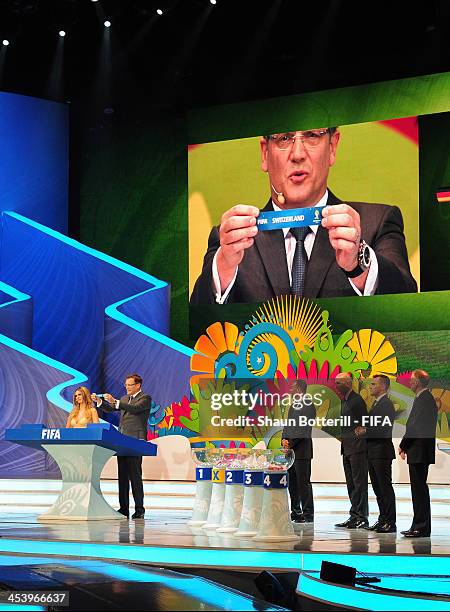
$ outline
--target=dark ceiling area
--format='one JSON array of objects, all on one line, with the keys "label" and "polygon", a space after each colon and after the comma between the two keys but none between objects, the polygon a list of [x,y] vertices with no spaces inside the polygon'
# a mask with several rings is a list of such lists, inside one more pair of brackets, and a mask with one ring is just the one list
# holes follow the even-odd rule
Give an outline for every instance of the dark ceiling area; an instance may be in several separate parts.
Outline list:
[{"label": "dark ceiling area", "polygon": [[[8,39],[11,45],[0,48],[0,89],[75,103],[89,102],[106,108],[135,107],[142,110],[158,108],[182,112],[190,108],[278,96],[447,71],[450,65],[448,37],[450,21],[450,2],[446,0],[429,0],[416,9],[412,3],[358,3],[341,0],[306,2],[302,0],[218,0],[215,6],[206,0],[18,0],[0,0],[0,40]],[[57,35],[60,29],[67,31],[64,40]],[[104,28],[105,18],[111,21],[111,29]],[[156,15],[157,8],[163,9],[163,16]]]}]

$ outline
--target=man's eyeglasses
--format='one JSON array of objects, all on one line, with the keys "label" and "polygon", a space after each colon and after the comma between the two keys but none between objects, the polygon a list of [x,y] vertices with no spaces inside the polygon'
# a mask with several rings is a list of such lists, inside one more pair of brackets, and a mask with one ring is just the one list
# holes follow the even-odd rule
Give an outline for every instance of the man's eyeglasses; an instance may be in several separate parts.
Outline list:
[{"label": "man's eyeglasses", "polygon": [[329,133],[328,129],[323,130],[310,130],[298,133],[292,132],[279,134],[269,135],[268,140],[272,141],[277,148],[281,150],[285,150],[292,147],[295,140],[300,139],[306,148],[313,148],[319,145],[325,135]]},{"label": "man's eyeglasses", "polygon": [[124,387],[126,388],[128,387],[132,387],[137,385],[140,383],[124,383]]}]

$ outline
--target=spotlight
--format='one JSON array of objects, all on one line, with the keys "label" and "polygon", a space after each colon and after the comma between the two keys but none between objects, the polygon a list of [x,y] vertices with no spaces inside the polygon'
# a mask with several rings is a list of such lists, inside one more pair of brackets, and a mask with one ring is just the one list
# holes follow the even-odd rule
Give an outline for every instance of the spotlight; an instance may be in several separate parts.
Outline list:
[{"label": "spotlight", "polygon": [[161,15],[159,16],[163,15],[163,11],[161,9],[157,9],[157,11],[156,11],[158,15]]},{"label": "spotlight", "polygon": [[60,30],[59,32],[59,36],[61,37],[65,37],[66,36],[66,32],[64,30]]},{"label": "spotlight", "polygon": [[7,39],[4,39],[2,42],[3,46],[9,46],[10,43],[9,42]]},{"label": "spotlight", "polygon": [[104,26],[107,28],[111,27],[111,22],[108,20],[107,19],[104,23]]},{"label": "spotlight", "polygon": [[216,5],[217,4],[217,0],[210,0],[210,2],[212,5]]}]

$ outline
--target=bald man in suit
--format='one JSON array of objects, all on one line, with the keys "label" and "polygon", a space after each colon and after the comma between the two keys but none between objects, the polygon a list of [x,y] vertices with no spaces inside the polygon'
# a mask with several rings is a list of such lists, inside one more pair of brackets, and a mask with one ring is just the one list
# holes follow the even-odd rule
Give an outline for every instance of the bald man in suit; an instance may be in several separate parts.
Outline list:
[{"label": "bald man in suit", "polygon": [[411,388],[415,394],[413,405],[407,422],[405,435],[399,446],[399,454],[402,459],[407,459],[410,478],[413,507],[413,518],[411,527],[401,533],[408,538],[430,537],[431,533],[431,509],[429,492],[427,481],[429,466],[435,463],[436,431],[438,410],[436,402],[429,388],[430,378],[427,372],[419,369],[414,371],[411,378]]}]

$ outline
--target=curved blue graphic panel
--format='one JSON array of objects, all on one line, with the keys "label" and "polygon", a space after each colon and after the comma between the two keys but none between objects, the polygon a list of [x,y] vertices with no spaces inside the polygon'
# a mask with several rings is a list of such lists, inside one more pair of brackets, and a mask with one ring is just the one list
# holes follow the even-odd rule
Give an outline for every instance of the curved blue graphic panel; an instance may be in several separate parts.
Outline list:
[{"label": "curved blue graphic panel", "polygon": [[32,324],[33,314],[32,301],[29,295],[25,294],[6,284],[0,281],[0,333],[4,334],[10,338],[31,347],[32,337]]},{"label": "curved blue graphic panel", "polygon": [[[193,351],[167,337],[169,320],[169,288],[167,284],[131,266],[83,245],[59,233],[15,213],[3,213],[4,234],[0,250],[3,280],[33,297],[33,348],[52,358],[75,367],[88,375],[89,386],[98,392],[107,386],[110,391],[117,394],[121,393],[123,377],[135,368],[141,372],[148,385],[148,390],[157,402],[171,401],[178,391],[186,393],[188,389],[189,358]],[[108,342],[104,343],[105,327],[108,334]],[[16,244],[24,245],[18,252]],[[102,363],[108,364],[105,372]],[[116,321],[113,326],[109,319]]]},{"label": "curved blue graphic panel", "polygon": [[[107,390],[117,396],[123,395],[122,381],[127,372],[138,371],[144,378],[146,391],[150,393],[155,403],[163,406],[188,393],[191,350],[167,337],[169,320],[169,286],[148,274],[83,245],[59,233],[16,213],[5,212],[2,216],[3,235],[0,253],[4,308],[28,304],[28,330],[32,319],[32,344],[35,359],[50,359],[71,370],[78,384],[83,381],[93,391],[101,392]],[[43,422],[49,425],[52,418],[60,427],[65,419],[75,382],[51,389],[36,387],[32,375],[28,380],[28,391],[23,393],[23,397],[36,398],[39,406],[43,392],[50,398],[46,419],[44,412],[26,414],[25,403],[21,411],[23,422]],[[16,411],[16,398],[12,386],[1,399],[2,414],[13,415]],[[18,356],[8,366],[12,380],[14,368],[24,367]],[[5,427],[10,427],[9,418],[2,419],[0,431]],[[4,474],[7,468],[0,468],[0,475]],[[25,332],[21,340],[27,340]],[[11,325],[5,331],[11,332]]]},{"label": "curved blue graphic panel", "polygon": [[117,397],[124,394],[123,378],[135,370],[144,377],[144,390],[151,394],[155,411],[188,393],[191,349],[169,339],[170,289],[168,284],[142,271],[66,237],[68,160],[67,108],[62,105],[20,96],[0,93],[0,177],[3,186],[0,200],[0,404],[0,476],[36,476],[54,472],[55,466],[44,464],[44,454],[40,459],[34,450],[20,448],[3,440],[5,429],[29,423],[61,426],[65,424],[74,389],[82,383],[95,392],[110,392]]},{"label": "curved blue graphic panel", "polygon": [[63,427],[65,423],[70,405],[61,398],[60,394],[63,389],[83,383],[85,379],[84,375],[33,350],[3,335],[0,335],[0,406],[2,410],[0,432],[0,476],[5,477],[32,477],[42,476],[43,472],[50,474],[58,474],[55,464],[40,451],[19,446],[5,441],[5,430],[23,425],[44,422],[50,427]]}]

